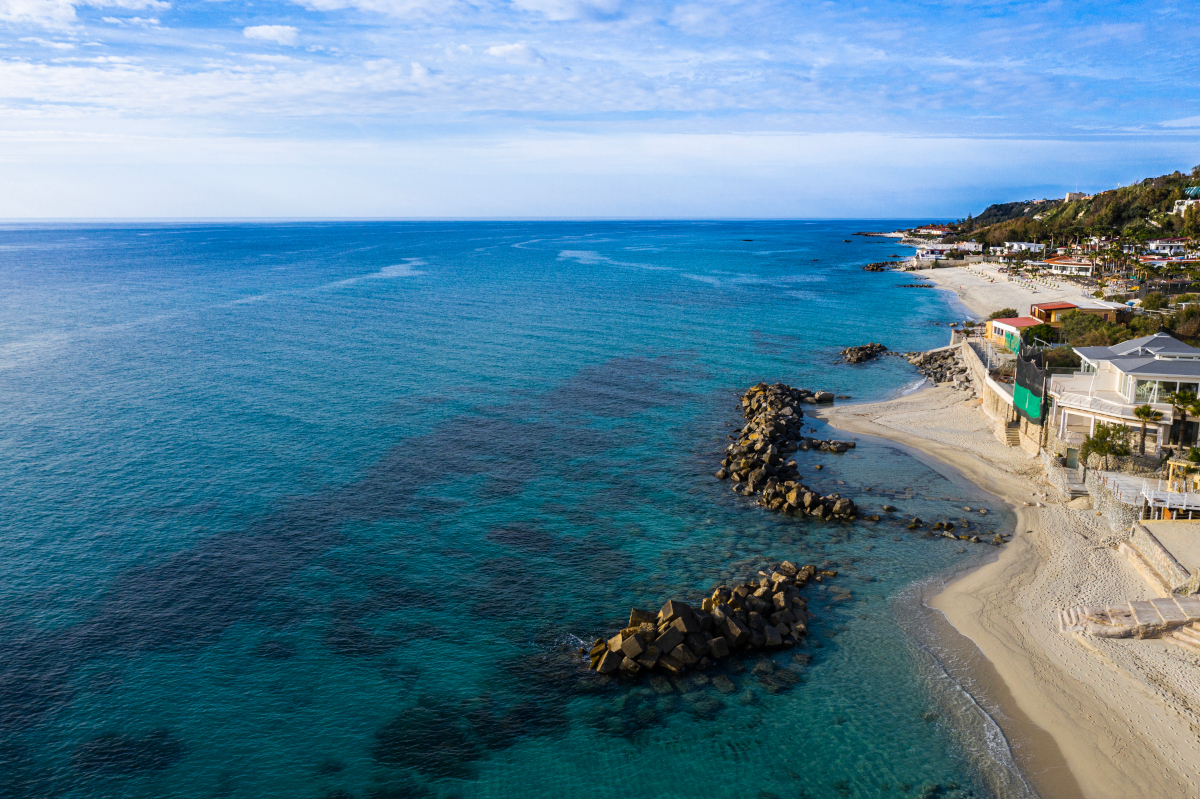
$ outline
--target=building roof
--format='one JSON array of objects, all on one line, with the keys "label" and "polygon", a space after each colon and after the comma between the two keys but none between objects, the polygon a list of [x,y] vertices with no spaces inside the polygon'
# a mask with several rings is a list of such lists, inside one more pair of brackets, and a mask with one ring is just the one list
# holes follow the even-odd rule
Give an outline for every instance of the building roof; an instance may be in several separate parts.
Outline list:
[{"label": "building roof", "polygon": [[1074,309],[1080,307],[1077,305],[1072,303],[1059,301],[1060,302],[1052,302],[1035,304],[1031,305],[1031,308],[1037,308],[1043,310],[1051,310]]},{"label": "building roof", "polygon": [[1101,300],[1083,300],[1078,303],[1076,307],[1085,310],[1127,310],[1128,306],[1123,303]]},{"label": "building roof", "polygon": [[1163,333],[1159,333],[1124,342],[1110,347],[1079,347],[1074,350],[1084,359],[1091,362],[1106,361],[1125,374],[1155,375],[1170,377],[1191,377],[1200,379],[1200,350]]},{"label": "building roof", "polygon": [[1039,320],[1028,316],[1024,317],[1019,317],[995,319],[990,321],[1008,326],[1014,328],[1022,328],[1035,326],[1043,323]]},{"label": "building roof", "polygon": [[1185,343],[1165,333],[1158,333],[1130,340],[1112,346],[1108,348],[1114,355],[1121,356],[1136,354],[1155,354],[1200,357],[1200,350]]}]

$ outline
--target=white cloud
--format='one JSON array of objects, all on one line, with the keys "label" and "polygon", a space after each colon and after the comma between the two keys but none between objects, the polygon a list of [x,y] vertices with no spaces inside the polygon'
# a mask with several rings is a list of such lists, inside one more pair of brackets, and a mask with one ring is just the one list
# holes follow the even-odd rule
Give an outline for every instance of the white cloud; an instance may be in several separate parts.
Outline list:
[{"label": "white cloud", "polygon": [[160,27],[160,20],[157,18],[147,18],[135,16],[126,18],[108,17],[103,17],[102,21],[110,24],[126,26],[155,27]]},{"label": "white cloud", "polygon": [[514,5],[525,10],[539,13],[552,20],[564,20],[612,16],[620,10],[621,0],[514,0]]},{"label": "white cloud", "polygon": [[84,5],[103,8],[118,8],[134,10],[147,8],[158,9],[170,8],[170,3],[159,0],[0,0],[0,22],[36,24],[44,27],[59,28],[69,26],[77,20],[75,7]]},{"label": "white cloud", "polygon": [[0,0],[0,22],[31,23],[49,27],[64,27],[72,23],[76,18],[74,5],[66,0]]},{"label": "white cloud", "polygon": [[299,31],[296,27],[281,25],[261,25],[246,27],[243,32],[244,36],[250,39],[274,42],[283,45],[293,45],[297,42]]},{"label": "white cloud", "polygon": [[434,0],[292,0],[300,5],[313,10],[333,10],[351,8],[399,17],[419,16],[431,12],[441,12],[454,3],[438,2]]},{"label": "white cloud", "polygon": [[688,34],[703,36],[717,36],[726,32],[728,25],[724,17],[709,7],[695,4],[678,5],[673,8],[668,18],[669,24]]},{"label": "white cloud", "polygon": [[29,43],[34,43],[47,48],[63,50],[68,50],[75,49],[76,45],[72,43],[45,40],[37,37],[22,37],[19,41]]},{"label": "white cloud", "polygon": [[1163,127],[1174,128],[1200,128],[1200,116],[1195,116],[1186,118],[1171,120],[1160,123]]},{"label": "white cloud", "polygon": [[522,43],[499,45],[490,47],[486,50],[487,54],[513,64],[535,66],[544,63],[545,59],[534,49]]}]

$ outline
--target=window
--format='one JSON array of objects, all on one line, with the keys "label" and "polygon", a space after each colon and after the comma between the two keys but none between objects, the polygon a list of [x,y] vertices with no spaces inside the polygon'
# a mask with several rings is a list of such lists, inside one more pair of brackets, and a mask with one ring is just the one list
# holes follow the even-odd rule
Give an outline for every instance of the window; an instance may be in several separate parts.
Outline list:
[{"label": "window", "polygon": [[1136,391],[1134,401],[1139,404],[1150,403],[1155,402],[1155,390],[1157,386],[1157,381],[1147,380],[1137,380]]}]

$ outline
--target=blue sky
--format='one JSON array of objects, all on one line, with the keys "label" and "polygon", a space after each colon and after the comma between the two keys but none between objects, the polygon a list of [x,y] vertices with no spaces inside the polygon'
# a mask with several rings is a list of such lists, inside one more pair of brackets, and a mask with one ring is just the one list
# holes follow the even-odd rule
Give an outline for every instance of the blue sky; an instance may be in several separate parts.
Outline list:
[{"label": "blue sky", "polygon": [[1200,164],[1200,8],[1196,2],[816,2],[656,0],[294,0],[0,0],[0,216],[767,217],[956,217],[994,202],[1091,190]]}]

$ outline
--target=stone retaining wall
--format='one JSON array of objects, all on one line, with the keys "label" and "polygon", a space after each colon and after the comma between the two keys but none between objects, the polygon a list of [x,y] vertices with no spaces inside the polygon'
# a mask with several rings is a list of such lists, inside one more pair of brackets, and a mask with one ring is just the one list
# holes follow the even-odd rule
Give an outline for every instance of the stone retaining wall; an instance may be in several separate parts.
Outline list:
[{"label": "stone retaining wall", "polygon": [[1129,505],[1119,500],[1113,491],[1100,481],[1096,479],[1092,471],[1088,470],[1085,474],[1084,484],[1087,488],[1092,499],[1092,506],[1094,510],[1102,514],[1108,521],[1114,530],[1125,530],[1129,528],[1142,518],[1143,508],[1139,505]]},{"label": "stone retaining wall", "polygon": [[1162,578],[1168,587],[1174,592],[1186,590],[1190,579],[1190,573],[1178,563],[1147,528],[1140,524],[1134,524],[1129,541],[1136,547],[1143,557]]},{"label": "stone retaining wall", "polygon": [[1066,474],[1065,469],[1055,463],[1052,457],[1045,449],[1040,451],[1040,455],[1047,474],[1047,480],[1055,489],[1060,495],[1062,501],[1067,501],[1070,497],[1070,489]]}]

